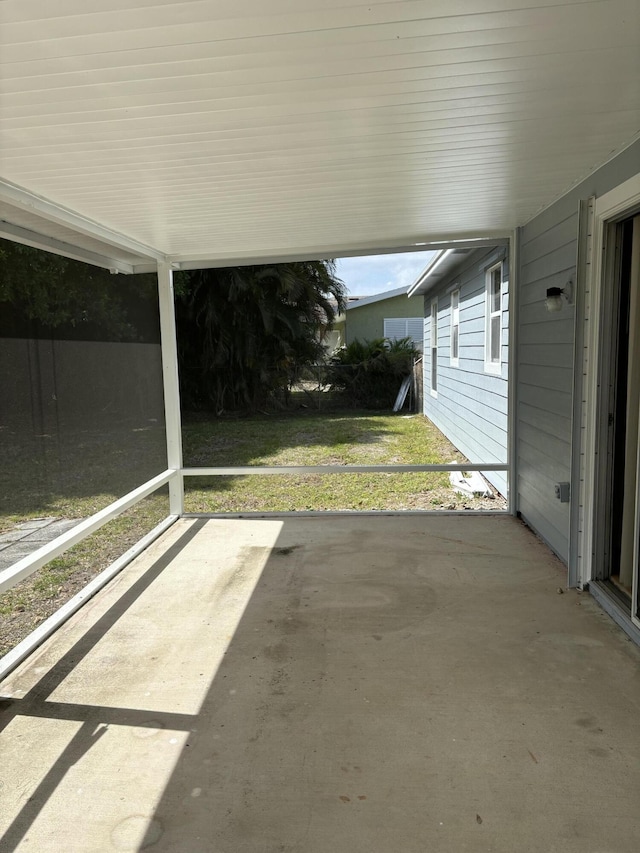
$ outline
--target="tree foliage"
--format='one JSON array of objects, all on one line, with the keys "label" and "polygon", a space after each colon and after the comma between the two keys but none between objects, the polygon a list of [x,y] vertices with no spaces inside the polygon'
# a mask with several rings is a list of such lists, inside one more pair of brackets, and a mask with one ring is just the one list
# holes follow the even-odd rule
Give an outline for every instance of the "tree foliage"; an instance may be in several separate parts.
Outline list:
[{"label": "tree foliage", "polygon": [[[225,411],[253,410],[281,400],[301,369],[324,356],[322,336],[345,305],[345,286],[336,276],[333,261],[311,261],[285,264],[214,269],[176,273],[175,282],[181,386],[184,407]],[[156,275],[111,275],[108,271],[23,245],[0,240],[0,335],[23,337],[50,337],[92,340],[127,341],[157,341],[159,337]]]},{"label": "tree foliage", "polygon": [[63,337],[110,340],[115,341],[157,338],[157,279],[155,275],[118,276],[106,270],[17,243],[0,240],[0,310],[5,320],[1,325],[1,333],[37,337],[53,334]]},{"label": "tree foliage", "polygon": [[296,263],[200,270],[182,274],[179,280],[181,294],[177,300],[178,339],[183,407],[195,409],[211,409],[217,412],[259,409],[281,401],[300,370],[323,356],[322,335],[345,305],[345,287],[335,274],[333,261],[310,261]]}]

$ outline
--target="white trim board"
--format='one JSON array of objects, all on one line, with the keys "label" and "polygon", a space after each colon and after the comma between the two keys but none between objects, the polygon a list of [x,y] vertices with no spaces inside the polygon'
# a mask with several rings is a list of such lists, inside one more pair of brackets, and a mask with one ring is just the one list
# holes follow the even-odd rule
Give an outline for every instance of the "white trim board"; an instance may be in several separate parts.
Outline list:
[{"label": "white trim board", "polygon": [[589,324],[589,335],[586,343],[584,397],[584,424],[581,443],[584,448],[584,477],[581,482],[580,502],[584,510],[584,523],[578,539],[578,551],[581,556],[577,584],[582,587],[594,578],[593,551],[595,524],[594,514],[595,500],[594,492],[596,464],[595,458],[598,411],[598,370],[602,334],[600,306],[603,292],[605,233],[605,226],[631,215],[640,204],[640,172],[610,191],[595,199],[590,255],[587,259],[585,288],[589,295],[588,316],[583,317]]}]

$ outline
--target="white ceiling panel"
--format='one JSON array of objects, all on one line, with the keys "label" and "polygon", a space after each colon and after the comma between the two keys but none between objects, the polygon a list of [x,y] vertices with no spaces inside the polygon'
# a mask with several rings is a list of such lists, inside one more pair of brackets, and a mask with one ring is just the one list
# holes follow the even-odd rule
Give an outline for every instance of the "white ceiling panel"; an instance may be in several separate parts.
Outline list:
[{"label": "white ceiling panel", "polygon": [[0,192],[0,218],[17,227],[67,244],[73,238],[97,259],[111,252],[124,270],[141,268],[161,257],[188,263],[331,255],[509,233],[636,137],[640,129],[640,3],[636,0],[397,0],[393,3],[323,0],[6,0],[0,4],[0,173],[6,184]]}]

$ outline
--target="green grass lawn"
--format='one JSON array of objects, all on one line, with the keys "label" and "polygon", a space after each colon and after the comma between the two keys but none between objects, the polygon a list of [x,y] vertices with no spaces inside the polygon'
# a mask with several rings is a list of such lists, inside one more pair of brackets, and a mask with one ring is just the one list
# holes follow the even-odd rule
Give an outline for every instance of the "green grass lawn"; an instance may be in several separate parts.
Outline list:
[{"label": "green grass lawn", "polygon": [[[431,464],[465,460],[425,417],[349,411],[320,413],[303,410],[294,414],[240,418],[185,417],[183,428],[185,466],[393,464]],[[162,426],[122,425],[116,429],[83,431],[66,437],[1,435],[6,461],[0,474],[0,533],[18,523],[34,517],[82,518],[92,514],[165,469],[165,438]],[[187,478],[185,510],[194,513],[225,513],[321,510],[380,510],[504,508],[504,501],[469,500],[452,492],[447,473],[246,476]],[[0,654],[3,654],[169,514],[166,487],[119,516],[0,598]]]},{"label": "green grass lawn", "polygon": [[[4,462],[0,476],[0,533],[12,529],[17,523],[40,517],[75,518],[79,520],[98,511],[167,468],[164,428],[145,424],[130,424],[104,429],[87,429],[61,435],[37,435],[0,432]],[[137,504],[19,584],[0,596],[0,656],[8,651],[98,574],[168,515],[168,496],[166,486]]]},{"label": "green grass lawn", "polygon": [[[429,421],[420,415],[409,416],[363,412],[305,413],[295,416],[268,416],[229,420],[189,420],[184,425],[184,457],[186,466],[266,465],[425,464],[465,460]],[[376,510],[429,509],[460,504],[450,487],[447,473],[294,475],[186,478],[186,512],[215,513],[232,512],[328,510]]]},{"label": "green grass lawn", "polygon": [[[320,413],[302,409],[298,413],[240,418],[185,417],[183,426],[184,456],[186,466],[273,465],[425,464],[465,460],[429,421],[420,415],[399,415],[356,411]],[[6,462],[0,474],[0,532],[30,518],[48,516],[64,518],[86,518],[165,469],[165,438],[162,426],[122,425],[116,429],[79,431],[71,435],[28,437],[2,434]],[[450,489],[447,473],[426,474],[372,474],[188,478],[186,509],[190,512],[211,512],[428,508],[463,504]]]},{"label": "green grass lawn", "polygon": [[159,473],[166,469],[166,440],[163,426],[144,424],[113,425],[102,428],[81,429],[55,434],[34,435],[26,430],[19,433],[0,428],[3,463],[0,473],[0,533],[12,527],[18,522],[37,517],[84,518],[98,511]]}]

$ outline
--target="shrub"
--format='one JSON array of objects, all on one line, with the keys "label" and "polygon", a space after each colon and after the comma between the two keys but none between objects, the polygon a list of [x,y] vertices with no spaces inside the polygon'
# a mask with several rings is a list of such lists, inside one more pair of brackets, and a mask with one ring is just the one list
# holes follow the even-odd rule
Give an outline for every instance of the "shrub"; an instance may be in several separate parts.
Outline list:
[{"label": "shrub", "polygon": [[329,381],[333,389],[340,391],[354,407],[372,409],[385,409],[392,408],[403,379],[411,373],[414,361],[419,354],[411,339],[392,340],[381,338],[362,341],[356,340],[340,351],[331,359],[329,370]]}]

